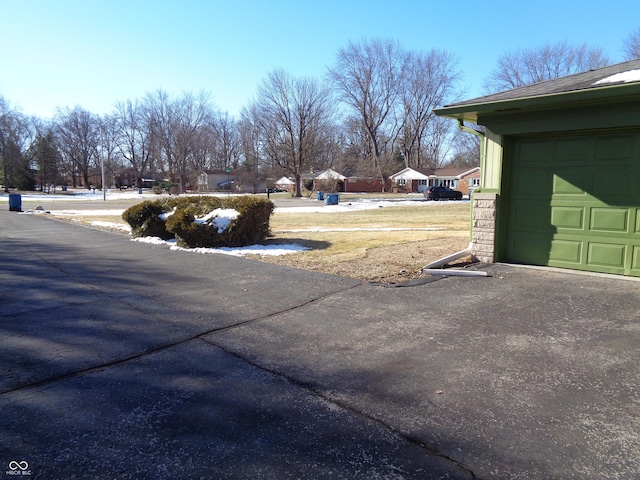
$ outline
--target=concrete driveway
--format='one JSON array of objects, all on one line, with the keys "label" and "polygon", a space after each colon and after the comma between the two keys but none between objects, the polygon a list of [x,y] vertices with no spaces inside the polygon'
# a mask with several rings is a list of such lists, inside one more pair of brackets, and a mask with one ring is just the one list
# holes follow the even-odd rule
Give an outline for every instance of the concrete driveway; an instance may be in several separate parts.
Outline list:
[{"label": "concrete driveway", "polygon": [[630,280],[500,265],[484,266],[489,278],[444,277],[394,289],[227,256],[193,254],[129,241],[127,236],[67,224],[45,217],[0,211],[0,475],[38,478],[147,479],[341,479],[520,478],[631,479],[640,476],[640,283]]}]

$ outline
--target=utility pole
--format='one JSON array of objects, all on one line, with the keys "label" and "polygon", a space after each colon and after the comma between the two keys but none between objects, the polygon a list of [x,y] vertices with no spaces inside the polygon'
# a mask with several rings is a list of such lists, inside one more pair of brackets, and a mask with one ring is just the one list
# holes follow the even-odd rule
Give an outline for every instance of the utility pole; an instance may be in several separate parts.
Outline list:
[{"label": "utility pole", "polygon": [[103,133],[103,129],[104,125],[108,123],[108,120],[106,120],[100,124],[100,138],[101,148],[100,152],[101,168],[101,178],[103,194],[103,201],[106,201],[106,191],[105,178],[104,161],[103,152],[104,148]]}]

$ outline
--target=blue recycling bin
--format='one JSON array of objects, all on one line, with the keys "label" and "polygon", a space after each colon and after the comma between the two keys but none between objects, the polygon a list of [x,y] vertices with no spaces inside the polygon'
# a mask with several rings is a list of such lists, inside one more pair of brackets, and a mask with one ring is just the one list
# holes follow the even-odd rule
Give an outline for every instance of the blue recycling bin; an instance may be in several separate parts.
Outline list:
[{"label": "blue recycling bin", "polygon": [[324,192],[322,191],[318,191],[317,194],[317,200],[320,201],[324,201]]},{"label": "blue recycling bin", "polygon": [[19,194],[9,194],[9,210],[12,211],[20,212],[22,211],[21,206],[21,195]]},{"label": "blue recycling bin", "polygon": [[329,205],[337,205],[339,202],[339,194],[328,194],[326,197],[326,204]]}]

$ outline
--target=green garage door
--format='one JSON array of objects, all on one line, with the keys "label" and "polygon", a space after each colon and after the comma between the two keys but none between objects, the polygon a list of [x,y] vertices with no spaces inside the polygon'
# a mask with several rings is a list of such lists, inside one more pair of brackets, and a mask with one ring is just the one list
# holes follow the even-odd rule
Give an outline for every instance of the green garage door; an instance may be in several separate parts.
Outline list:
[{"label": "green garage door", "polygon": [[509,262],[554,266],[608,273],[640,276],[640,131],[622,133],[598,132],[587,135],[544,137],[520,137],[511,139],[505,149],[505,204],[506,222],[504,233],[504,255]]}]

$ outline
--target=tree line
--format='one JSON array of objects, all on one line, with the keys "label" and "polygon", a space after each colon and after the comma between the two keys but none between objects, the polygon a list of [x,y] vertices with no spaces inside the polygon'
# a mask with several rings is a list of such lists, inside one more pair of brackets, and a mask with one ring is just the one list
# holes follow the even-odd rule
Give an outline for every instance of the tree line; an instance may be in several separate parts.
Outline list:
[{"label": "tree line", "polygon": [[[462,74],[455,56],[445,50],[415,51],[404,49],[397,41],[374,38],[351,42],[337,52],[336,59],[324,78],[294,77],[282,69],[274,69],[260,82],[255,96],[236,118],[214,106],[210,94],[185,92],[175,97],[162,90],[147,93],[143,98],[118,102],[110,114],[101,116],[80,107],[58,109],[51,121],[24,115],[0,95],[0,154],[3,188],[34,189],[37,183],[42,190],[49,184],[69,183],[74,187],[90,187],[104,167],[108,187],[122,184],[121,172],[131,170],[139,187],[144,177],[177,183],[182,190],[195,185],[196,177],[205,170],[229,170],[256,183],[286,175],[296,180],[296,195],[301,195],[301,175],[330,168],[345,174],[375,177],[383,180],[403,167],[427,168],[477,165],[479,148],[478,138],[461,133],[451,122],[435,116],[432,109],[462,99]],[[601,48],[562,42],[504,53],[484,84],[486,94],[608,65],[611,61]],[[640,58],[640,27],[625,39],[624,50],[627,59]]]}]

